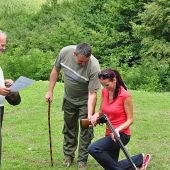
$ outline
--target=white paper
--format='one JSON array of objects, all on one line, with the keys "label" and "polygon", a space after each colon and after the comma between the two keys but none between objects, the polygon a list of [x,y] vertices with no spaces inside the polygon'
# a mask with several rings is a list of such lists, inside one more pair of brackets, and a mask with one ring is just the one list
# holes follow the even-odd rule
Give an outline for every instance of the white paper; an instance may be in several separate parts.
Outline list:
[{"label": "white paper", "polygon": [[22,76],[21,76],[10,86],[11,92],[15,92],[23,89],[27,87],[32,84],[35,80],[30,79]]}]

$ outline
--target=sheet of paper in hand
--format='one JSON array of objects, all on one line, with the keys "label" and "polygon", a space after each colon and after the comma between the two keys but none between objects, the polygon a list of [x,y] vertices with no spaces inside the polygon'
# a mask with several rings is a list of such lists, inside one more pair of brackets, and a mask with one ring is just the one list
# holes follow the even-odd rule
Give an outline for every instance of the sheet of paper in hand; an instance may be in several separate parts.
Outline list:
[{"label": "sheet of paper in hand", "polygon": [[32,84],[35,80],[30,79],[23,76],[21,76],[10,86],[11,92],[16,92],[25,88]]}]

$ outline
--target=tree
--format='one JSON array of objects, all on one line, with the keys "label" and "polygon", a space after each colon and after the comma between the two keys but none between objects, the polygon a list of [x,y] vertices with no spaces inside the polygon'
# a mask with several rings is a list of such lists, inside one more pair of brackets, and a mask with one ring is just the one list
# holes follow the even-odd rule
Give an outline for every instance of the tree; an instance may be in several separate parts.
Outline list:
[{"label": "tree", "polygon": [[143,24],[138,24],[132,23],[134,32],[134,37],[137,38],[141,38],[142,40],[141,42],[142,48],[140,52],[143,61],[145,64],[147,59],[150,64],[152,68],[158,72],[160,79],[159,81],[163,84],[163,87],[168,87],[169,89],[170,77],[170,72],[169,74],[170,68],[170,1],[168,0],[155,0],[154,2],[147,4],[145,4],[145,11],[139,14],[139,17],[142,23]]},{"label": "tree", "polygon": [[134,37],[139,38],[137,37],[142,37],[143,39],[141,43],[143,47],[141,51],[144,57],[152,56],[159,59],[159,60],[167,58],[168,59],[170,55],[170,5],[170,1],[168,0],[157,0],[154,2],[149,4],[145,4],[145,9],[146,9],[143,13],[139,14],[142,24],[140,25],[133,23],[134,35]]}]

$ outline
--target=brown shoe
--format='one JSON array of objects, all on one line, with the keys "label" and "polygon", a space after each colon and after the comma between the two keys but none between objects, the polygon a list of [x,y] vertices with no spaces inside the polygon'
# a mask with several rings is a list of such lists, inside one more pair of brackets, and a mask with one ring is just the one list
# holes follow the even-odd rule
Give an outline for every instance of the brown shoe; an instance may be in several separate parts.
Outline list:
[{"label": "brown shoe", "polygon": [[72,161],[70,158],[64,158],[63,161],[62,166],[65,167],[69,167],[71,165]]},{"label": "brown shoe", "polygon": [[84,164],[79,164],[78,166],[78,170],[86,170],[86,165]]}]

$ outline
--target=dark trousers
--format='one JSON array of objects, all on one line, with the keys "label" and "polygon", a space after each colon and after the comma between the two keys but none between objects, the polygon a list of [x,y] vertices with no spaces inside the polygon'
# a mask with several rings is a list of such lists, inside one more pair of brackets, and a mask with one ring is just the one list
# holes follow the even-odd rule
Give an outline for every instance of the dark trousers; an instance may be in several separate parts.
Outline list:
[{"label": "dark trousers", "polygon": [[[64,99],[62,108],[64,111],[64,125],[63,130],[64,138],[63,147],[64,157],[67,157],[72,159],[73,160],[75,156],[75,152],[77,148],[78,144],[78,140],[79,124],[79,119],[83,119],[88,117],[87,106],[87,104],[81,105],[75,105],[69,102],[68,100]],[[88,128],[83,130],[80,126],[79,146],[78,151],[78,155],[77,162],[80,164],[85,164],[87,163],[88,155],[89,154],[87,149],[91,142],[94,136],[93,132],[93,128]]]},{"label": "dark trousers", "polygon": [[[94,157],[99,164],[106,170],[132,170],[132,168],[127,159],[122,160],[118,162],[120,147],[118,143],[113,141],[110,135],[100,139],[89,145],[88,150],[92,157]],[[143,163],[143,159],[142,154],[138,154],[140,155],[133,156],[132,159],[137,167],[141,167]],[[120,138],[123,144],[125,145],[129,142],[130,138],[130,136],[123,133],[120,133]]]},{"label": "dark trousers", "polygon": [[[0,129],[1,127],[2,129],[2,124],[4,111],[4,106],[2,107],[0,107]],[[0,167],[1,165],[1,161],[2,147],[2,140],[1,129],[0,130]]]}]

